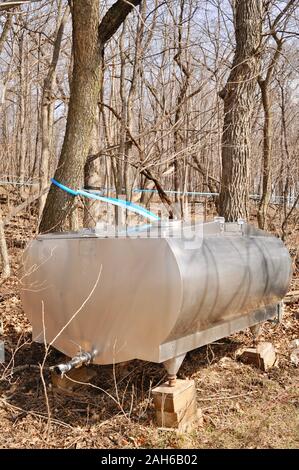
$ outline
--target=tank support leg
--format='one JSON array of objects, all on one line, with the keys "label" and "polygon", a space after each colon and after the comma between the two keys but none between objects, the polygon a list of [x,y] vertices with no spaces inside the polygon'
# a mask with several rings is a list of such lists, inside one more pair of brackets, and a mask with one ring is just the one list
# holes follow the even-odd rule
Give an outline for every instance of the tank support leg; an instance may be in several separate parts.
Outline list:
[{"label": "tank support leg", "polygon": [[281,323],[283,319],[284,313],[284,302],[282,301],[277,304],[277,312],[276,323]]},{"label": "tank support leg", "polygon": [[263,323],[259,323],[259,324],[254,325],[250,327],[250,331],[253,337],[253,341],[255,345],[256,344],[259,342],[259,338],[262,332]]},{"label": "tank support leg", "polygon": [[174,387],[176,384],[177,373],[186,355],[186,353],[183,354],[168,360],[163,363],[164,367],[165,367],[168,374],[168,383],[170,387]]}]

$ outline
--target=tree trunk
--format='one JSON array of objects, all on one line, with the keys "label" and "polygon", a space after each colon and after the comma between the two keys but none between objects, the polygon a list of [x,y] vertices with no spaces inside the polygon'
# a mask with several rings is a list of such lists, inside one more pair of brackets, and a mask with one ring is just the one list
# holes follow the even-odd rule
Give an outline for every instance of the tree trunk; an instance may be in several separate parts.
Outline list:
[{"label": "tree trunk", "polygon": [[[39,177],[40,175],[40,192],[49,185],[49,165],[51,153],[51,138],[53,131],[52,127],[53,123],[53,108],[52,104],[53,98],[53,92],[56,76],[56,69],[59,57],[65,24],[69,13],[68,6],[62,18],[58,19],[60,22],[54,44],[52,59],[47,75],[44,80],[41,110],[41,128],[42,142],[41,159]],[[46,193],[39,199],[39,214],[41,218],[46,199]]]},{"label": "tree trunk", "polygon": [[[84,168],[91,140],[92,130],[96,120],[97,106],[101,88],[101,76],[104,47],[123,22],[134,6],[138,5],[142,0],[134,0],[130,2],[119,0],[110,7],[99,25],[99,2],[95,0],[77,0],[72,2],[73,46],[74,63],[70,94],[69,108],[65,135],[60,158],[55,175],[56,180],[74,189],[82,187]],[[65,220],[72,210],[74,197],[51,184],[39,228],[39,232],[61,231]]]},{"label": "tree trunk", "polygon": [[[28,78],[27,74],[25,72],[25,45],[27,53],[27,47],[26,43],[24,39],[24,32],[20,31],[19,44],[19,78],[20,82],[19,101],[19,136],[19,176],[21,181],[25,181],[25,167],[27,147],[26,124],[27,100]],[[20,192],[21,196],[25,197],[24,188],[23,186],[20,186]]]},{"label": "tree trunk", "polygon": [[[8,253],[7,246],[4,229],[4,225],[2,219],[2,212],[0,206],[0,258],[2,266],[1,273],[3,279],[9,278],[10,274],[10,266]],[[0,53],[2,52],[4,45],[11,27],[12,23],[12,15],[8,15],[4,25],[3,30],[0,37]],[[2,92],[2,96],[0,98],[0,112],[2,107],[5,101],[6,88],[6,84],[4,84]]]},{"label": "tree trunk", "polygon": [[[101,183],[100,170],[101,159],[99,158],[95,159],[87,158],[84,168],[84,188],[89,189],[96,189],[98,190]],[[100,217],[100,206],[99,202],[91,199],[86,199],[84,202],[84,207],[83,226],[87,228],[91,228],[95,227],[97,222]],[[100,150],[99,146],[100,142],[100,111],[98,107],[97,111],[95,123],[93,127],[91,143],[89,151],[89,154],[92,155],[98,154]]]},{"label": "tree trunk", "polygon": [[0,209],[0,255],[2,267],[1,270],[1,275],[2,279],[7,279],[10,275],[10,266],[8,252],[7,247],[4,230],[4,225],[2,221],[2,216],[1,207]]},{"label": "tree trunk", "polygon": [[251,120],[254,103],[254,95],[257,82],[256,78],[259,72],[259,49],[261,38],[262,14],[260,0],[235,0],[235,25],[236,47],[232,68],[225,88],[219,93],[224,102],[224,122],[222,140],[222,174],[219,207],[219,213],[228,221],[234,221],[240,218],[248,218],[250,146]]},{"label": "tree trunk", "polygon": [[[99,46],[98,39],[99,6],[97,1],[91,0],[76,0],[73,4],[72,10],[73,38],[74,64],[66,131],[60,158],[55,175],[56,180],[74,189],[81,187],[83,180],[83,171],[90,144],[91,135],[96,116],[100,84],[100,67],[102,50]],[[52,185],[47,198],[39,229],[42,232],[54,231],[63,229],[63,222],[72,209],[73,201],[73,196]]]},{"label": "tree trunk", "polygon": [[258,222],[259,228],[264,229],[266,228],[266,217],[269,203],[271,195],[271,167],[272,153],[271,149],[272,145],[272,119],[271,104],[269,94],[269,92],[266,81],[259,80],[259,84],[261,89],[262,98],[264,113],[263,140],[263,160],[262,195],[257,215]]},{"label": "tree trunk", "polygon": [[263,137],[263,161],[262,184],[262,195],[257,215],[259,228],[264,229],[266,228],[267,216],[268,208],[271,196],[271,185],[272,179],[271,175],[272,171],[272,143],[273,123],[271,95],[271,91],[269,89],[273,73],[279,59],[282,49],[283,41],[277,37],[276,32],[272,32],[272,35],[276,42],[277,47],[267,71],[266,77],[263,81],[262,77],[258,77],[258,81],[260,88],[264,114]]},{"label": "tree trunk", "polygon": [[187,62],[186,66],[183,62],[182,57],[183,46],[182,41],[182,37],[184,17],[185,0],[180,0],[180,10],[177,27],[178,31],[177,52],[174,57],[174,60],[179,68],[182,78],[179,85],[179,90],[176,102],[176,108],[174,126],[174,149],[176,156],[174,163],[174,178],[175,200],[176,203],[180,203],[180,209],[181,217],[184,218],[183,198],[181,193],[183,181],[182,180],[183,171],[181,159],[179,154],[182,149],[183,143],[182,133],[180,128],[182,115],[184,113],[183,104],[185,100],[189,85],[191,75],[188,62]]}]

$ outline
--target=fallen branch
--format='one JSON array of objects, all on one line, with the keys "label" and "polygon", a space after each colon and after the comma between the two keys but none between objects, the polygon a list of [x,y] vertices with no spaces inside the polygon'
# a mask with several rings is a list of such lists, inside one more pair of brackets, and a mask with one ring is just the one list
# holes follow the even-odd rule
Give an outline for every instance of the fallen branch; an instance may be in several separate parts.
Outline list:
[{"label": "fallen branch", "polygon": [[[36,364],[24,364],[26,365],[15,366],[11,371],[11,375],[13,375],[16,373],[22,372],[23,370],[32,369],[30,370],[35,369],[39,371],[40,371],[40,366]],[[44,367],[45,370],[49,370],[49,367]]]},{"label": "fallen branch", "polygon": [[245,393],[236,395],[226,396],[218,396],[206,398],[200,398],[197,400],[202,401],[216,401],[220,400],[233,399],[247,396],[252,395],[257,393],[257,391],[252,391]]},{"label": "fallen branch", "polygon": [[[38,412],[29,411],[11,404],[7,400],[0,398],[0,403],[1,405],[1,402],[5,409],[6,408],[13,410],[13,411],[16,410],[29,415],[44,419],[48,419],[48,416]],[[51,418],[51,422],[54,424],[71,429],[73,429],[74,428],[70,425],[59,420]]]}]

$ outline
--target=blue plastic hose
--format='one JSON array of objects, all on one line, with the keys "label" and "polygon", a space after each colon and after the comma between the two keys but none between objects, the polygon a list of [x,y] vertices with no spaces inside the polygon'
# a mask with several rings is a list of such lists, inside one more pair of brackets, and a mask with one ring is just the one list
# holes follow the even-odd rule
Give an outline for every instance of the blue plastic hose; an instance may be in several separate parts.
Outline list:
[{"label": "blue plastic hose", "polygon": [[155,220],[156,221],[161,219],[157,215],[139,206],[128,201],[115,198],[111,198],[97,195],[88,192],[84,190],[74,190],[64,185],[57,181],[53,178],[51,178],[51,182],[55,185],[61,189],[74,196],[82,195],[82,196],[108,203],[121,207],[123,209],[131,211],[151,220]]}]

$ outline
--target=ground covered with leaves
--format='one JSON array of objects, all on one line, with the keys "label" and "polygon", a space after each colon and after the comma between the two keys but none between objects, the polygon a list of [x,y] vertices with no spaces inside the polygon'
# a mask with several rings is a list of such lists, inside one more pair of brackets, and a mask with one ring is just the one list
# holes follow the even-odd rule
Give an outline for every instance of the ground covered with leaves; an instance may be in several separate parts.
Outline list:
[{"label": "ground covered with leaves", "polygon": [[[238,361],[238,351],[245,346],[252,346],[252,335],[246,331],[188,353],[179,373],[180,378],[192,378],[196,382],[198,406],[203,412],[203,424],[197,425],[190,433],[180,433],[158,429],[155,425],[151,389],[165,380],[165,372],[162,366],[138,361],[116,366],[90,366],[95,373],[87,384],[79,386],[73,390],[60,390],[53,385],[49,366],[57,363],[62,357],[56,350],[51,349],[46,359],[43,345],[32,343],[30,325],[23,312],[19,296],[18,280],[20,276],[21,255],[26,242],[31,236],[32,218],[28,212],[17,224],[10,224],[7,234],[13,274],[10,279],[0,286],[0,311],[3,321],[3,330],[0,339],[5,340],[6,362],[0,365],[0,448],[226,448],[299,448],[299,369],[290,361],[290,342],[299,338],[299,302],[288,304],[281,324],[267,323],[264,327],[262,339],[274,343],[278,357],[278,363],[267,373]],[[291,288],[299,290],[299,278],[294,265],[295,274]],[[294,232],[294,245],[298,243],[298,233]]]}]

